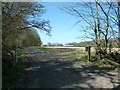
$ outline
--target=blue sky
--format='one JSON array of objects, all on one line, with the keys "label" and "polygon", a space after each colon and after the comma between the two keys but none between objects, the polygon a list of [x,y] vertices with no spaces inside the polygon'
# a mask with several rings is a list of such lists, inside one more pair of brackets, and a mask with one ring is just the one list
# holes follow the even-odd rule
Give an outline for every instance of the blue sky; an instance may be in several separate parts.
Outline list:
[{"label": "blue sky", "polygon": [[48,42],[53,43],[61,43],[63,44],[71,42],[78,42],[85,41],[80,38],[76,38],[82,36],[84,33],[80,31],[80,27],[81,29],[80,25],[78,26],[73,27],[77,19],[74,16],[70,15],[62,10],[61,11],[60,7],[65,4],[70,4],[66,2],[42,2],[41,4],[45,6],[46,10],[46,15],[45,13],[44,18],[49,20],[50,22],[50,24],[52,28],[51,34],[53,35],[51,37],[47,36],[44,32],[40,31],[38,31],[38,33],[40,36],[43,43],[43,44],[47,44]]}]

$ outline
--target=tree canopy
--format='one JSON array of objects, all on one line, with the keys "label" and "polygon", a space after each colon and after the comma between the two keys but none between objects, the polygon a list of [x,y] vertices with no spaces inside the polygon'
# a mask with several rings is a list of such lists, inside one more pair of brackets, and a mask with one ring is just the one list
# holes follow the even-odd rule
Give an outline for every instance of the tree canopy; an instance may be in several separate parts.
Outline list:
[{"label": "tree canopy", "polygon": [[[41,18],[40,20],[35,20],[35,17],[42,17],[43,14],[45,14],[45,8],[42,4],[38,3],[30,2],[5,2],[3,3],[2,4],[2,29],[3,29],[2,31],[3,45],[7,45],[8,41],[12,41],[12,39],[14,39],[18,37],[20,38],[20,37],[23,33],[24,31],[24,34],[26,30],[28,30],[27,32],[31,33],[31,37],[37,37],[35,36],[39,37],[38,36],[37,34],[32,35],[33,31],[30,30],[33,29],[37,28],[37,30],[42,30],[46,32],[46,33],[50,35],[51,28],[48,20],[45,20]],[[26,38],[28,38],[27,36]],[[31,40],[32,42],[32,39]]]}]

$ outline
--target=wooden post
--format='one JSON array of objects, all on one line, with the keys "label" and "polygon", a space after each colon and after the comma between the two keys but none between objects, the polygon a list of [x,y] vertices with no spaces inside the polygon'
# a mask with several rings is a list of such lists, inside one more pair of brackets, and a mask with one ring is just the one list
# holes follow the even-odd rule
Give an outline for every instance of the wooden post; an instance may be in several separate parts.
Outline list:
[{"label": "wooden post", "polygon": [[91,47],[89,45],[88,50],[88,59],[90,62],[91,58]]}]

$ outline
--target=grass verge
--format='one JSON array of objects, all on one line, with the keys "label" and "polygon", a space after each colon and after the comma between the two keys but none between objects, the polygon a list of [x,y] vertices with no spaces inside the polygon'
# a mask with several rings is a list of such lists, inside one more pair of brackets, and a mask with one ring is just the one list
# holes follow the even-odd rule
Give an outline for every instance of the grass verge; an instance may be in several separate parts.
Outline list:
[{"label": "grass verge", "polygon": [[36,46],[33,48],[43,51],[54,51],[52,49],[46,48],[40,46]]},{"label": "grass verge", "polygon": [[71,51],[73,52],[70,52],[68,56],[69,58],[74,60],[87,62],[88,60],[87,61],[87,57],[86,53],[79,52],[75,51]]},{"label": "grass verge", "polygon": [[93,55],[92,54],[91,59],[89,62],[87,53],[83,52],[80,52],[74,51],[70,53],[68,57],[74,60],[86,62],[88,64],[95,65],[99,67],[115,67],[115,70],[119,70],[120,72],[120,64],[114,61],[107,58],[105,58],[101,60],[99,59],[97,55]]}]

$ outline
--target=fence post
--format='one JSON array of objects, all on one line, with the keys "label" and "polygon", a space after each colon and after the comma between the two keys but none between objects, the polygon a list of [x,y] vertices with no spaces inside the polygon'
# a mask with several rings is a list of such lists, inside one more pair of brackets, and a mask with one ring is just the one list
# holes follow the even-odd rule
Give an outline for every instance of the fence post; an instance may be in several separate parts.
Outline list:
[{"label": "fence post", "polygon": [[88,59],[90,62],[91,58],[91,46],[87,46],[89,47],[85,47],[85,51],[88,52]]},{"label": "fence post", "polygon": [[88,59],[90,62],[91,58],[91,47],[89,45],[88,50]]}]

